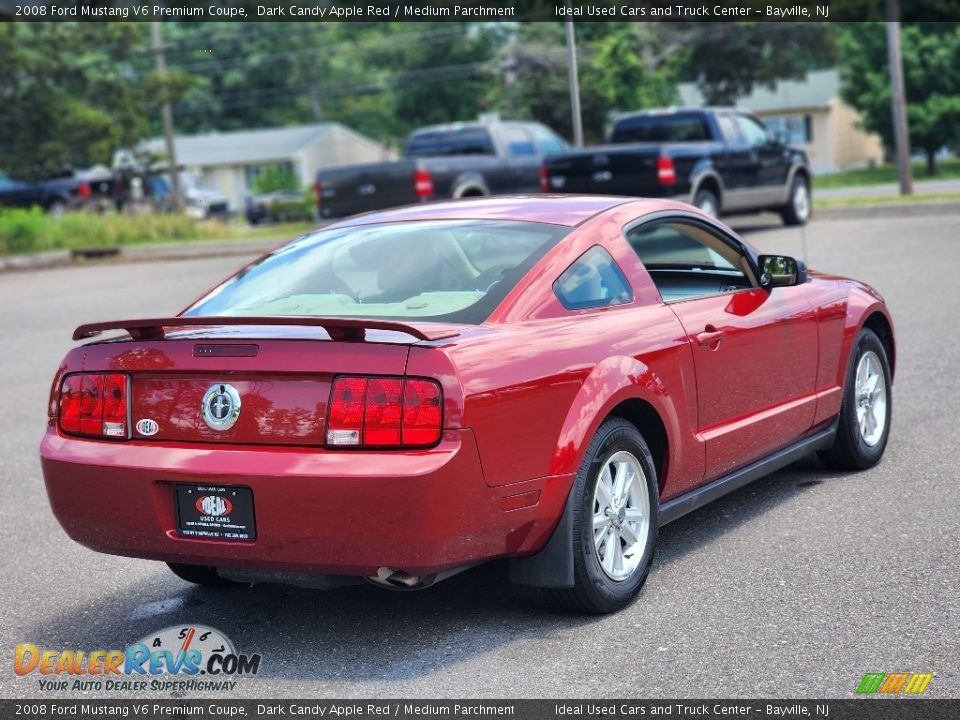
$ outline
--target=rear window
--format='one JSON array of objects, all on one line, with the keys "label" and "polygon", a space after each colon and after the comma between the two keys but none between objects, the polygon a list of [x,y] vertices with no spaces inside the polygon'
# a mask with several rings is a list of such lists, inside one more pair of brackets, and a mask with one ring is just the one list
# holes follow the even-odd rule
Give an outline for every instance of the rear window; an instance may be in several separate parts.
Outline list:
[{"label": "rear window", "polygon": [[541,257],[569,232],[569,228],[546,224],[491,221],[459,220],[387,223],[318,231],[287,244],[221,284],[189,309],[185,316],[291,316],[352,317],[482,323]]},{"label": "rear window", "polygon": [[488,130],[483,127],[468,127],[451,130],[434,130],[419,132],[412,135],[408,141],[405,151],[405,157],[429,157],[459,155],[492,155],[496,153]]},{"label": "rear window", "polygon": [[712,138],[704,115],[696,113],[665,115],[643,115],[626,118],[615,123],[610,139],[610,143],[634,143],[644,142],[657,143],[706,141]]}]

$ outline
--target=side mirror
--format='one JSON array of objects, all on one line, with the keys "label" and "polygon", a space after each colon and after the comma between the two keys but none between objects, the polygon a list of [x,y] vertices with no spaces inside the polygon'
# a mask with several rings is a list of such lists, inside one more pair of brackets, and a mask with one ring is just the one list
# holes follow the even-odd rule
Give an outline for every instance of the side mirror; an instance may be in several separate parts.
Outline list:
[{"label": "side mirror", "polygon": [[778,255],[761,255],[758,259],[760,270],[760,286],[765,289],[781,286],[793,286],[802,284],[807,281],[807,272],[805,264],[801,261],[790,256]]}]

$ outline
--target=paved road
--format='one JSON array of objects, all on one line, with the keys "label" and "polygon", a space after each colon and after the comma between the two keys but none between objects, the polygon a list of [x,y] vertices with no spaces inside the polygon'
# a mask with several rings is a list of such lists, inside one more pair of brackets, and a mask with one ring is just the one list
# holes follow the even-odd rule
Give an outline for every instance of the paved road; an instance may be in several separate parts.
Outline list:
[{"label": "paved road", "polygon": [[959,217],[816,223],[803,231],[757,221],[743,222],[749,238],[765,250],[806,254],[813,267],[859,276],[885,292],[899,326],[899,357],[892,439],[882,465],[863,474],[831,474],[811,460],[794,465],[665,528],[653,573],[638,602],[612,618],[567,616],[504,584],[503,568],[491,565],[462,575],[423,593],[402,594],[361,587],[324,592],[272,586],[236,591],[197,590],[174,577],[159,563],[101,556],[69,542],[47,507],[36,455],[50,379],[69,342],[69,331],[83,320],[173,312],[239,262],[239,258],[82,267],[0,276],[0,375],[3,385],[0,419],[0,546],[4,550],[0,614],[0,696],[38,696],[35,678],[14,678],[10,663],[15,643],[30,641],[49,648],[118,648],[167,625],[199,621],[223,629],[244,650],[263,654],[263,673],[238,684],[239,696],[311,697],[796,696],[849,697],[863,672],[933,671],[928,695],[960,697],[960,494],[957,425],[960,287],[953,269],[960,268]]}]

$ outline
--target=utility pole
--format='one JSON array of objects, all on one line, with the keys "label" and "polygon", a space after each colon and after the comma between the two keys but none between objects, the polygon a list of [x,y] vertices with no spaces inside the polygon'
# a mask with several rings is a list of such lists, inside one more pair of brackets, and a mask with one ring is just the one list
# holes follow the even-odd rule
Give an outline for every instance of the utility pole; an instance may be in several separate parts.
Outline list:
[{"label": "utility pole", "polygon": [[899,0],[886,0],[888,58],[891,87],[891,99],[896,157],[898,169],[900,195],[913,195],[912,170],[906,107],[900,39],[900,15]]},{"label": "utility pole", "polygon": [[[568,55],[568,68],[574,145],[583,146],[583,134],[579,87],[574,25],[572,19],[567,19],[565,23],[566,29],[566,40]],[[567,0],[567,7],[570,8],[570,0]]]},{"label": "utility pole", "polygon": [[[162,106],[162,116],[168,165],[170,175],[174,209],[179,213],[183,208],[183,203],[175,145],[172,108],[169,98],[165,96]],[[158,22],[151,22],[152,48],[155,58],[156,73],[162,82],[166,74],[166,66],[162,33],[162,24]]]}]

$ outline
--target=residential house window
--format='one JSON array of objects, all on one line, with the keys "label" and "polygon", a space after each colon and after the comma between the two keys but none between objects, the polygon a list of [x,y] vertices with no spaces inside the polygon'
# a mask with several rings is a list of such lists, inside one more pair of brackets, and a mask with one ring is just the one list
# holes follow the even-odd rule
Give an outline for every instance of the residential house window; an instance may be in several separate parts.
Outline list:
[{"label": "residential house window", "polygon": [[813,142],[812,119],[811,115],[791,115],[785,116],[764,117],[764,121],[769,130],[777,134],[782,134],[788,144],[807,144]]}]

